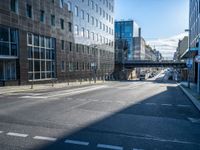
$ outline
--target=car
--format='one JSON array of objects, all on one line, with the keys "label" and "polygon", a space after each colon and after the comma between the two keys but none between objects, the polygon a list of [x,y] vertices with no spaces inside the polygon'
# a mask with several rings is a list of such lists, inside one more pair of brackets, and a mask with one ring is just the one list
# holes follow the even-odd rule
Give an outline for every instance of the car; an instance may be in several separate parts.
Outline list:
[{"label": "car", "polygon": [[142,81],[142,80],[146,80],[146,75],[144,74],[140,74],[139,80]]}]

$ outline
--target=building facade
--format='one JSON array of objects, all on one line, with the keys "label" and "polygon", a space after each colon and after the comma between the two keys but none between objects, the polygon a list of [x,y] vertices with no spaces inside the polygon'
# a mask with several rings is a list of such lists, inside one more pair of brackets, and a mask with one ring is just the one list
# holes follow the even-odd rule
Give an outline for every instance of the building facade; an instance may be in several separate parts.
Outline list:
[{"label": "building facade", "polygon": [[[114,6],[113,0],[105,1],[102,0],[102,4],[96,5],[94,1],[80,1],[81,4],[74,4],[78,1],[50,0],[1,0],[0,3],[0,82],[6,85],[27,84],[34,82],[48,82],[52,80],[64,81],[67,80],[89,80],[87,79],[94,77],[102,78],[106,73],[110,73],[113,69],[114,57],[113,35],[111,29],[113,30],[114,26],[113,20]],[[82,9],[90,11],[87,14],[95,14],[99,21],[88,27],[86,13],[82,12]],[[100,33],[103,33],[100,28],[100,21],[106,25],[104,38]],[[98,11],[101,7],[101,13],[104,9],[105,16]],[[88,17],[91,22],[93,16]],[[102,18],[97,16],[97,15],[102,16]],[[100,39],[101,35],[103,40]],[[76,21],[81,20],[80,22]]]},{"label": "building facade", "polygon": [[199,27],[200,19],[200,0],[190,0],[190,4],[189,15],[189,49],[188,53],[185,54],[186,57],[188,57],[188,59],[192,60],[192,68],[189,69],[190,78],[189,80],[193,82],[198,84],[198,88],[200,85],[200,80],[199,78],[200,74],[199,67],[198,63],[195,62],[195,57],[200,54],[199,49],[200,43],[199,45],[200,39],[199,41],[200,35],[200,25]]},{"label": "building facade", "polygon": [[[115,42],[116,40],[115,49],[115,53],[118,57],[118,53],[120,53],[121,43],[120,41],[124,41],[122,42],[125,43],[127,48],[127,54],[126,59],[130,61],[133,60],[134,60],[135,50],[134,43],[134,37],[139,37],[140,33],[140,29],[136,22],[132,20],[127,20],[129,21],[116,21],[115,24]],[[118,59],[117,56],[116,59]]]}]

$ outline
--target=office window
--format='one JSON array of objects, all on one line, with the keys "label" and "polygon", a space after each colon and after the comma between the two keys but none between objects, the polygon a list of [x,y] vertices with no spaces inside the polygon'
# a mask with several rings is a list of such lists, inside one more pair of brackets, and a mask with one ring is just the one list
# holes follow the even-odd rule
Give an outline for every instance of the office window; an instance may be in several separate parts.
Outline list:
[{"label": "office window", "polygon": [[94,32],[91,32],[91,36],[94,41]]},{"label": "office window", "polygon": [[96,19],[96,27],[98,27],[98,19]]},{"label": "office window", "polygon": [[65,62],[63,61],[61,61],[61,71],[64,72],[65,72]]},{"label": "office window", "polygon": [[87,18],[88,24],[90,21],[90,17],[88,13],[87,14]]},{"label": "office window", "polygon": [[60,0],[60,7],[63,8],[64,6],[64,0]]},{"label": "office window", "polygon": [[40,22],[43,22],[44,24],[45,20],[45,14],[43,10],[40,10]]},{"label": "office window", "polygon": [[72,49],[72,42],[69,42],[69,50],[71,53]]},{"label": "office window", "polygon": [[95,8],[95,9],[98,14],[98,5],[96,3]]},{"label": "office window", "polygon": [[61,30],[62,29],[64,29],[64,19],[60,19]]},{"label": "office window", "polygon": [[73,62],[69,62],[69,72],[72,72],[73,70]]},{"label": "office window", "polygon": [[93,26],[94,24],[94,17],[91,17],[92,23]]},{"label": "office window", "polygon": [[36,35],[31,33],[28,33],[27,36],[28,41],[27,44],[28,55],[29,69],[28,76],[29,80],[43,80],[55,78],[55,72],[56,68],[55,61],[56,54],[54,53],[56,52],[55,47],[55,40],[56,39],[43,36]]},{"label": "office window", "polygon": [[51,15],[51,25],[54,26],[55,26],[55,15]]},{"label": "office window", "polygon": [[68,22],[68,26],[69,32],[72,32],[72,23],[70,22]]},{"label": "office window", "polygon": [[2,27],[0,25],[0,55],[14,56],[18,56],[18,30],[12,28]]},{"label": "office window", "polygon": [[89,38],[89,30],[86,30],[86,38],[90,39]]},{"label": "office window", "polygon": [[74,28],[74,33],[75,35],[79,35],[79,32],[78,25],[75,25]]},{"label": "office window", "polygon": [[32,18],[32,6],[28,4],[26,6],[26,13],[27,17]]},{"label": "office window", "polygon": [[91,0],[91,6],[93,10],[94,8],[94,2]]},{"label": "office window", "polygon": [[81,18],[84,19],[84,12],[85,11],[81,10]]},{"label": "office window", "polygon": [[81,31],[81,36],[84,37],[85,36],[85,32],[84,34],[85,30],[82,26]]},{"label": "office window", "polygon": [[63,47],[65,47],[64,42],[64,40],[61,40],[61,50],[62,50],[66,49]]},{"label": "office window", "polygon": [[12,11],[16,13],[18,13],[18,0],[12,0],[10,1],[10,5],[11,11]]},{"label": "office window", "polygon": [[75,6],[75,16],[78,16],[78,8],[79,7]]},{"label": "office window", "polygon": [[68,1],[67,3],[68,11],[72,11],[72,9],[71,2]]}]

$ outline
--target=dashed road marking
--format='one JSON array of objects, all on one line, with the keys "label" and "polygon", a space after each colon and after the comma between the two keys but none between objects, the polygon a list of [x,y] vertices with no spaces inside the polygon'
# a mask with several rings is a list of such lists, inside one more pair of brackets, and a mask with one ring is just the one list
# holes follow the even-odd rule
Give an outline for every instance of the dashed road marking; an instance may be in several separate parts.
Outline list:
[{"label": "dashed road marking", "polygon": [[52,141],[56,141],[58,139],[56,138],[48,137],[40,136],[36,136],[32,138],[34,139],[41,140]]},{"label": "dashed road marking", "polygon": [[190,117],[187,119],[193,123],[200,123],[200,118],[190,118]]},{"label": "dashed road marking", "polygon": [[102,144],[98,144],[97,147],[100,148],[110,149],[117,150],[123,150],[123,147],[111,145]]},{"label": "dashed road marking", "polygon": [[144,103],[147,105],[158,105],[155,103]]},{"label": "dashed road marking", "polygon": [[4,132],[2,131],[0,131],[0,134]]},{"label": "dashed road marking", "polygon": [[177,107],[192,107],[189,105],[177,105]]},{"label": "dashed road marking", "polygon": [[141,149],[133,148],[133,150],[143,150],[145,149]]},{"label": "dashed road marking", "polygon": [[9,132],[6,134],[10,136],[23,137],[28,137],[28,134],[24,134],[11,132]]},{"label": "dashed road marking", "polygon": [[74,144],[79,145],[88,146],[89,144],[89,142],[82,141],[72,140],[67,139],[66,141],[65,139],[65,143],[70,144]]},{"label": "dashed road marking", "polygon": [[172,104],[160,104],[163,106],[172,106]]}]

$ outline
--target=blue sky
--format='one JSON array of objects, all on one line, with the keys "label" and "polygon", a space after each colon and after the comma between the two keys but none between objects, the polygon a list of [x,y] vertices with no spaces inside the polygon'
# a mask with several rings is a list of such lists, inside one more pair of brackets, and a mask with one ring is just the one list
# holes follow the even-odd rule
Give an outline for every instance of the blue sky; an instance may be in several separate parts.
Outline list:
[{"label": "blue sky", "polygon": [[142,29],[142,34],[145,39],[164,38],[170,37],[181,33],[187,28],[188,28],[189,8],[189,0],[115,0],[115,16],[116,20],[127,19],[131,19],[135,20]]}]

